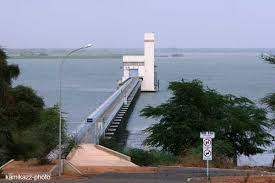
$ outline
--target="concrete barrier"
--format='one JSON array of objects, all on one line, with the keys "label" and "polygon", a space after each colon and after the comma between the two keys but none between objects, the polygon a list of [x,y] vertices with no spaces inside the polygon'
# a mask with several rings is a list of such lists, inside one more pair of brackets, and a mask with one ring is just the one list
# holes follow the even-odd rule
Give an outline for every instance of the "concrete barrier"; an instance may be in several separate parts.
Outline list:
[{"label": "concrete barrier", "polygon": [[64,163],[64,172],[66,173],[67,172],[71,173],[75,173],[79,175],[84,175],[82,173],[78,168],[68,161],[65,160]]},{"label": "concrete barrier", "polygon": [[75,147],[74,147],[67,156],[66,159],[66,160],[70,160],[74,155],[78,148],[82,148],[79,146]]},{"label": "concrete barrier", "polygon": [[53,168],[49,171],[49,175],[54,176],[58,175],[59,173],[59,165],[57,164],[53,166]]},{"label": "concrete barrier", "polygon": [[14,161],[14,159],[9,160],[7,163],[6,163],[0,167],[0,171],[2,169]]},{"label": "concrete barrier", "polygon": [[95,145],[96,147],[97,148],[113,155],[125,160],[130,161],[131,161],[131,157],[128,156],[113,150],[100,145]]}]

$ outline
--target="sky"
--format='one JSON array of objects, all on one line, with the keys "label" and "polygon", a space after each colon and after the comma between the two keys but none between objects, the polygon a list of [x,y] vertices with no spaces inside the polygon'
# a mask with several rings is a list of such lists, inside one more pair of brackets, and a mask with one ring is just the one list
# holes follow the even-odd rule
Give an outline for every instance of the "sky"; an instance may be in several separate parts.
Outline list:
[{"label": "sky", "polygon": [[143,36],[144,32],[154,32],[156,39],[156,47],[161,48],[275,48],[275,0],[0,0],[1,11],[0,12],[0,46],[7,48],[73,48],[81,46],[87,43],[92,43],[95,48],[143,48]]}]

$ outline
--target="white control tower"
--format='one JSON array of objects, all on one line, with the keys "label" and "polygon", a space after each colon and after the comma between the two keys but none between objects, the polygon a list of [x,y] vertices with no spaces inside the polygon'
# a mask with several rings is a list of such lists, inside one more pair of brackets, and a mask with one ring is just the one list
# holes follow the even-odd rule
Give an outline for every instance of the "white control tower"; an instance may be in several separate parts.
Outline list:
[{"label": "white control tower", "polygon": [[144,36],[144,55],[140,56],[123,56],[123,74],[122,81],[124,81],[131,77],[138,77],[143,79],[141,87],[141,91],[146,91],[150,92],[158,90],[158,86],[155,69],[154,50],[154,33],[145,33]]}]

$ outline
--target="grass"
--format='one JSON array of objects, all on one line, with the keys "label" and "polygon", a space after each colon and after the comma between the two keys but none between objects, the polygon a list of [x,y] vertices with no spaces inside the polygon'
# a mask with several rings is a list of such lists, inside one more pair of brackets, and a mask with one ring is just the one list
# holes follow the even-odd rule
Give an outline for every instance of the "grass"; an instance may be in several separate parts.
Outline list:
[{"label": "grass", "polygon": [[121,152],[131,157],[132,162],[140,166],[150,166],[169,165],[173,165],[177,164],[178,160],[178,157],[166,152],[158,151],[154,150],[148,151],[141,149],[126,149]]}]

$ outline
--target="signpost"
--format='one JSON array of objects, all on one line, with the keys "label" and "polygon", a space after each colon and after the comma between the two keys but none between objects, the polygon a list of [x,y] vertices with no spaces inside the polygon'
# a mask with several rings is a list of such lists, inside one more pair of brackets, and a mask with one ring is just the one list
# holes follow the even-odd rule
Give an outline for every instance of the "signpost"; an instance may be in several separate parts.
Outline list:
[{"label": "signpost", "polygon": [[213,132],[201,132],[200,134],[200,138],[204,139],[203,140],[203,160],[207,161],[207,178],[209,178],[209,161],[213,160],[212,159],[212,139],[216,138],[215,137],[215,133]]}]

